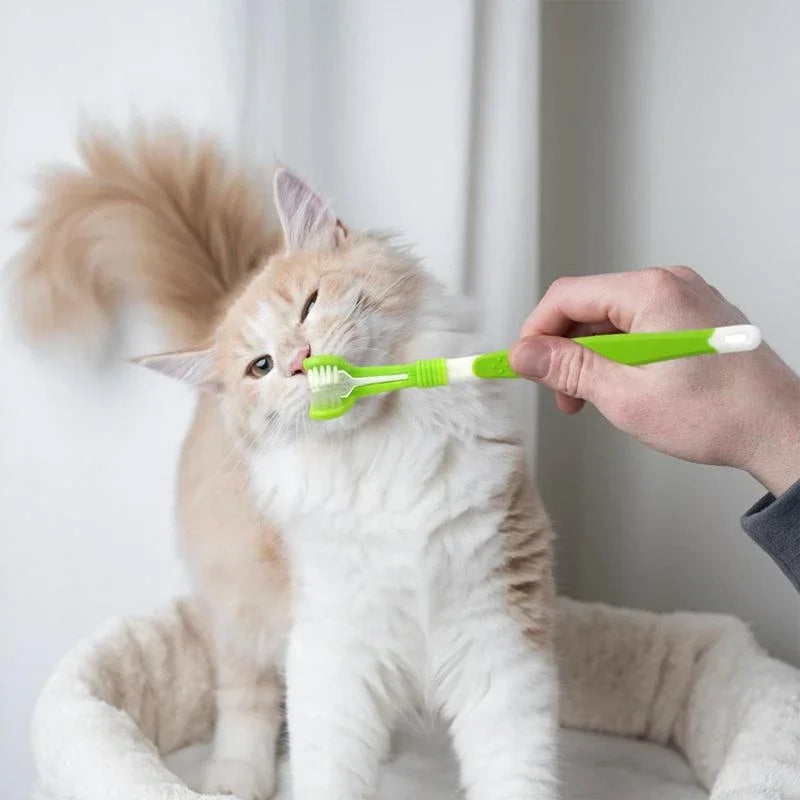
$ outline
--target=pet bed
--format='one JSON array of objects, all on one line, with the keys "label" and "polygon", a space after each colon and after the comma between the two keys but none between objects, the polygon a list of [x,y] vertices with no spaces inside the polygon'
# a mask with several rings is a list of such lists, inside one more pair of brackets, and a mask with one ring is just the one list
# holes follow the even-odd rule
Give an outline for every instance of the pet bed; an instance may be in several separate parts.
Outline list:
[{"label": "pet bed", "polygon": [[[561,768],[564,800],[772,800],[800,798],[800,671],[766,656],[740,621],[724,616],[685,613],[659,614],[560,600],[557,649],[561,670],[561,722],[565,729]],[[36,777],[33,800],[195,800],[203,796],[188,787],[203,761],[213,723],[212,670],[200,621],[192,602],[184,599],[156,616],[114,622],[66,656],[45,686],[33,715],[32,740]],[[420,800],[456,796],[456,769],[443,742],[402,741],[398,756],[383,768],[380,800],[414,797]],[[290,797],[284,768],[280,798]]]}]

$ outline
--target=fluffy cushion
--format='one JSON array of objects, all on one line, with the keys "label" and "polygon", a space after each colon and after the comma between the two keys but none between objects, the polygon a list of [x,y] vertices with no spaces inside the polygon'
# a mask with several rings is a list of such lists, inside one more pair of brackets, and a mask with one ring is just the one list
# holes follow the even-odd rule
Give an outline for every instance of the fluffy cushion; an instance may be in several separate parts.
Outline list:
[{"label": "fluffy cushion", "polygon": [[[742,623],[729,617],[701,614],[657,614],[561,600],[557,647],[562,679],[561,721],[566,727],[649,741],[682,754],[697,784],[710,792],[711,800],[800,799],[800,672],[764,655]],[[201,622],[191,601],[184,599],[157,616],[114,622],[66,656],[44,688],[33,717],[32,742],[37,775],[36,800],[188,800],[199,797],[161,758],[209,737],[213,725],[212,670]],[[689,773],[674,772],[676,753],[657,751],[641,742],[567,734],[565,750],[569,765],[565,779],[572,798],[600,797],[600,780],[621,782],[611,797],[660,798],[705,796],[686,785]],[[410,745],[386,771],[384,797],[397,796],[397,781],[446,781],[453,764],[447,760],[425,765]],[[639,768],[650,763],[653,786],[646,789],[649,773]],[[683,795],[669,794],[671,784],[682,787]]]}]

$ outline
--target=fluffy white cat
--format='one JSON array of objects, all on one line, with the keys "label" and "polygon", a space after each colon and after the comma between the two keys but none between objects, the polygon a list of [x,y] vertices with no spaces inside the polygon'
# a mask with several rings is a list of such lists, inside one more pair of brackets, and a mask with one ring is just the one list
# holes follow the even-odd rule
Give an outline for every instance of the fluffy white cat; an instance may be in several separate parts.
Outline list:
[{"label": "fluffy white cat", "polygon": [[460,327],[457,305],[405,250],[383,237],[352,231],[339,221],[323,200],[290,171],[278,169],[273,188],[283,236],[271,236],[266,205],[247,175],[233,169],[209,142],[192,143],[175,130],[139,134],[127,146],[108,134],[84,137],[84,168],[55,170],[45,182],[19,262],[22,306],[30,331],[42,335],[80,321],[102,322],[123,297],[142,296],[161,311],[180,351],[140,359],[146,365],[198,386],[198,405],[181,458],[179,503],[181,542],[197,593],[204,603],[215,653],[218,721],[205,790],[234,792],[248,800],[269,797],[275,790],[275,755],[285,679],[293,793],[297,800],[353,800],[373,797],[392,730],[402,717],[421,708],[447,720],[469,800],[547,800],[556,796],[556,675],[552,652],[551,529],[523,466],[520,446],[502,398],[492,382],[396,393],[362,400],[343,418],[321,423],[308,419],[309,391],[302,363],[307,354],[336,353],[354,363],[377,364],[475,353],[476,342]]}]

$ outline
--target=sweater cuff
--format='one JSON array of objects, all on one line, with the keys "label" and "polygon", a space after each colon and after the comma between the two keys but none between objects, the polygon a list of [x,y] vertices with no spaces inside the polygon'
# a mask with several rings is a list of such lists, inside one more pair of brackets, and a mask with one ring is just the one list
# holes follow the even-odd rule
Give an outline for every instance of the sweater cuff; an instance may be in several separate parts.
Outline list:
[{"label": "sweater cuff", "polygon": [[742,527],[756,543],[771,556],[799,592],[800,590],[800,479],[776,499],[771,493],[766,494],[745,513],[741,520]]}]

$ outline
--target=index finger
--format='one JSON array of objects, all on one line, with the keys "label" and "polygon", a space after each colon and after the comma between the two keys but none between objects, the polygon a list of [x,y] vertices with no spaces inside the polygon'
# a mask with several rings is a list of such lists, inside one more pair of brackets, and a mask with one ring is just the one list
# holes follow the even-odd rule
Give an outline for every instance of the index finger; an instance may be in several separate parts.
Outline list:
[{"label": "index finger", "polygon": [[652,296],[654,288],[649,285],[651,277],[648,271],[641,271],[558,278],[550,287],[523,324],[520,336],[547,335],[563,336],[575,323],[600,323],[609,322],[617,329],[624,332],[631,331],[637,313]]}]

